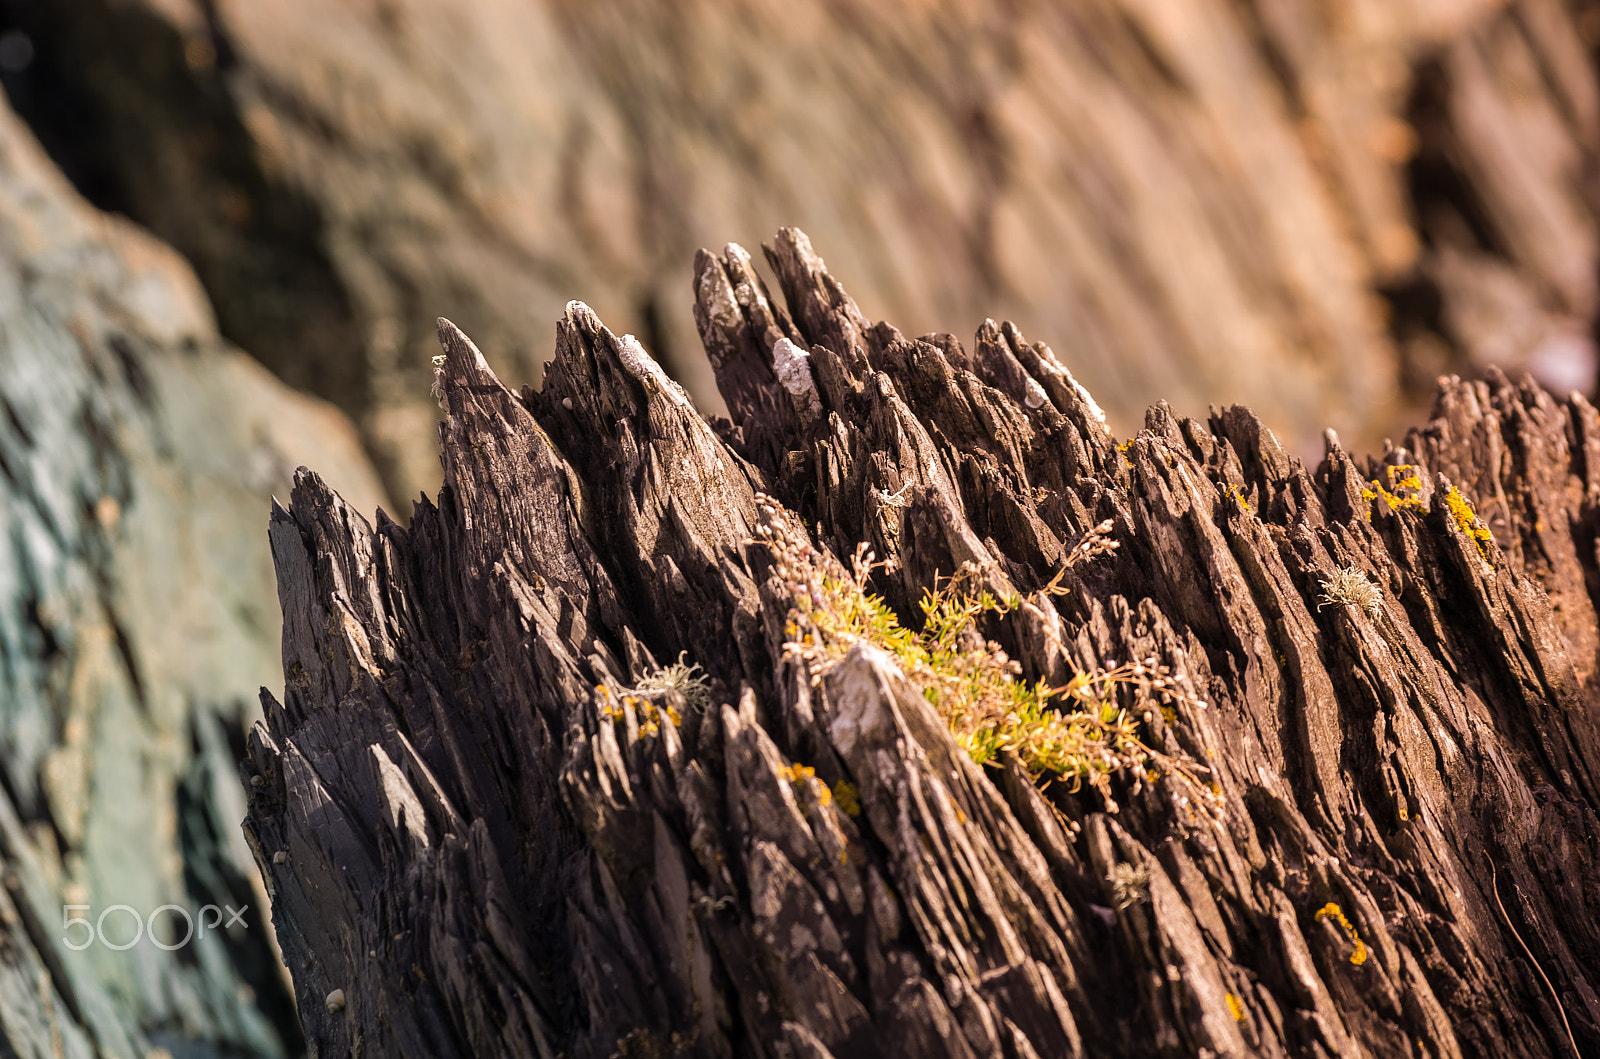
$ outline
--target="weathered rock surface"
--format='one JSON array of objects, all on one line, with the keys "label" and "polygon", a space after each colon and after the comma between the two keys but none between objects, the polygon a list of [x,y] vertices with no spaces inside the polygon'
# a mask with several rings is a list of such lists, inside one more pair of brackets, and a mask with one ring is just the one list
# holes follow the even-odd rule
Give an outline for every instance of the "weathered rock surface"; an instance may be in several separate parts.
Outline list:
[{"label": "weathered rock surface", "polygon": [[[82,202],[18,119],[0,102],[0,609],[0,1047],[0,1055],[25,1057],[282,1056],[298,1051],[298,1031],[250,854],[237,828],[246,808],[237,769],[245,728],[257,716],[254,689],[279,669],[279,618],[269,601],[273,574],[258,519],[297,463],[314,461],[364,505],[378,502],[378,482],[347,419],[328,405],[290,392],[256,362],[222,341],[196,277],[175,253],[126,221],[102,214]],[[117,951],[163,904],[194,916],[207,904],[247,910],[231,930],[212,929],[183,946],[182,918],[172,910],[156,915],[156,937]],[[86,918],[96,929],[92,945],[82,924],[63,930],[64,917]]]},{"label": "weathered rock surface", "polygon": [[718,407],[685,300],[694,248],[799,223],[830,248],[830,261],[865,305],[915,332],[958,329],[990,313],[1051,338],[1124,431],[1159,397],[1182,409],[1245,402],[1300,456],[1316,452],[1324,424],[1365,443],[1420,415],[1438,373],[1529,365],[1562,390],[1592,386],[1600,183],[1600,103],[1594,55],[1600,24],[1594,0],[1346,0],[1332,7],[1307,0],[1094,0],[1077,3],[642,3],[632,0],[461,4],[455,0],[5,0],[0,9],[37,42],[34,66],[7,79],[64,164],[108,206],[125,211],[188,255],[216,303],[224,331],[294,385],[333,400],[356,416],[395,498],[438,486],[425,392],[435,314],[445,313],[478,338],[503,374],[527,379],[547,356],[546,323],[577,295],[646,343],[709,411]]},{"label": "weathered rock surface", "polygon": [[[310,471],[270,521],[284,621],[285,689],[249,737],[251,834],[314,1056],[1562,1056],[1600,1052],[1600,705],[1596,682],[1600,417],[1581,396],[1559,403],[1531,382],[1441,380],[1432,421],[1379,459],[1357,462],[1330,432],[1321,464],[1306,467],[1247,409],[1232,405],[1199,422],[1153,406],[1135,439],[1118,446],[1095,403],[1051,351],[990,320],[971,344],[869,324],[798,232],[784,229],[767,253],[784,297],[773,299],[740,248],[696,258],[696,319],[733,420],[713,428],[632,336],[615,337],[585,305],[568,305],[541,389],[507,390],[463,333],[441,321],[444,488],[402,527],[380,513],[373,524]],[[1026,598],[988,630],[1032,677],[1060,683],[1109,659],[1159,658],[1205,701],[1163,713],[1134,697],[1150,743],[1204,771],[1220,803],[1174,778],[1119,777],[1116,813],[1101,795],[973,764],[891,655],[861,644],[813,683],[783,644],[810,632],[757,533],[777,524],[844,559],[864,540],[888,563],[872,584],[903,615],[934,579],[971,560],[991,587]],[[709,672],[709,702],[636,690],[659,663],[682,657]],[[1106,518],[1122,550],[1070,573],[1064,597],[1043,591],[1071,546]],[[859,806],[821,791],[853,783]]]}]

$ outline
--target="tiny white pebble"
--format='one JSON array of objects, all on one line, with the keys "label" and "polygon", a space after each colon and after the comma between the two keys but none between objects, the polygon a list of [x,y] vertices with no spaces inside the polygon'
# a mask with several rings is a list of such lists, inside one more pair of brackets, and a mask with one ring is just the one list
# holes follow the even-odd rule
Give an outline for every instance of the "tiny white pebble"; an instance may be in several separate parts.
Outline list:
[{"label": "tiny white pebble", "polygon": [[563,407],[569,410],[573,409],[574,405],[570,397],[562,398],[562,403]]},{"label": "tiny white pebble", "polygon": [[344,991],[341,989],[334,989],[327,996],[325,1000],[326,1009],[330,1014],[334,1014],[344,1009],[346,1002]]},{"label": "tiny white pebble", "polygon": [[287,859],[286,851],[280,850],[273,853],[273,863],[280,865],[285,863]]},{"label": "tiny white pebble", "polygon": [[253,775],[250,779],[250,785],[254,788],[262,788],[265,784],[264,777],[257,775]]}]

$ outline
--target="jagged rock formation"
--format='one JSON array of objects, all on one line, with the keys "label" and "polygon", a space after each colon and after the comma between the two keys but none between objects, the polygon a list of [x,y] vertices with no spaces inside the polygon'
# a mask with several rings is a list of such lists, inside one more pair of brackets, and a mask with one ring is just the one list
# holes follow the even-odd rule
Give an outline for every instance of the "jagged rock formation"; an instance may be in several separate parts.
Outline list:
[{"label": "jagged rock formation", "polygon": [[[272,571],[259,520],[273,490],[283,491],[295,464],[314,460],[364,504],[378,501],[378,482],[349,423],[331,407],[287,390],[253,360],[222,341],[194,274],[174,252],[131,224],[89,208],[57,172],[27,130],[0,101],[0,527],[0,1041],[0,1055],[42,1059],[278,1057],[298,1052],[298,1026],[264,909],[265,895],[238,826],[246,806],[235,768],[256,709],[254,689],[278,670],[278,617],[270,601]],[[192,917],[206,904],[249,909],[231,930],[212,930],[182,945],[185,928],[173,904]],[[132,915],[157,925],[136,944]]]},{"label": "jagged rock formation", "polygon": [[1052,340],[1126,432],[1157,397],[1183,407],[1245,402],[1299,455],[1316,452],[1322,425],[1373,441],[1422,413],[1438,373],[1531,365],[1565,389],[1591,386],[1600,204],[1600,95],[1595,78],[1600,9],[1593,0],[1251,0],[1095,0],[925,4],[876,0],[665,4],[620,0],[463,5],[452,0],[0,0],[0,25],[26,29],[37,46],[32,66],[1,75],[66,167],[105,204],[148,226],[193,261],[230,336],[289,381],[351,411],[401,503],[438,484],[426,392],[435,314],[446,314],[475,336],[506,377],[534,377],[548,321],[575,295],[645,342],[708,411],[718,402],[684,298],[694,247],[799,223],[821,242],[861,303],[915,331],[954,329],[993,313]]},{"label": "jagged rock formation", "polygon": [[[696,258],[695,317],[733,421],[709,424],[632,336],[615,337],[585,305],[568,305],[542,387],[507,390],[464,334],[441,321],[444,488],[402,527],[380,512],[372,524],[312,472],[270,521],[284,615],[285,690],[249,738],[249,833],[267,886],[313,1056],[1563,1056],[1600,1050],[1600,711],[1597,707],[1596,503],[1600,498],[1600,416],[1581,396],[1559,403],[1530,382],[1441,380],[1433,421],[1377,460],[1356,461],[1330,432],[1320,465],[1307,468],[1242,406],[1189,420],[1157,404],[1134,439],[1119,446],[1090,396],[1049,349],[988,321],[971,344],[869,324],[798,232],[784,229],[768,252],[782,305],[738,247]],[[970,560],[990,587],[1026,600],[984,628],[1032,676],[1059,683],[1111,660],[1158,658],[1195,695],[1166,714],[1128,690],[1150,743],[1201,771],[1220,802],[1173,776],[1118,775],[1115,814],[1100,792],[1031,784],[1016,762],[980,768],[962,752],[930,702],[883,650],[856,645],[813,681],[785,645],[818,633],[758,538],[766,531],[846,557],[864,540],[888,562],[871,584],[903,616],[934,580]],[[1044,591],[1071,546],[1108,518],[1121,552],[1069,570],[1065,596]],[[641,691],[661,663],[681,658],[710,674],[704,704],[683,679],[670,690]]]}]

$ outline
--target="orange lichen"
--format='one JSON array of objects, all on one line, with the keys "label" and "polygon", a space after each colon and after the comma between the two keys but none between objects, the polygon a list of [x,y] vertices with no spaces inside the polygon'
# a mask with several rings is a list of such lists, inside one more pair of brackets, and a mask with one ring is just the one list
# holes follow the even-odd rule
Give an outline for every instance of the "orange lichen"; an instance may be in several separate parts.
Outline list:
[{"label": "orange lichen", "polygon": [[1314,920],[1319,922],[1327,917],[1333,919],[1346,931],[1355,948],[1349,958],[1350,963],[1357,966],[1364,964],[1368,955],[1368,949],[1359,937],[1354,927],[1336,903],[1330,902],[1314,914]]}]

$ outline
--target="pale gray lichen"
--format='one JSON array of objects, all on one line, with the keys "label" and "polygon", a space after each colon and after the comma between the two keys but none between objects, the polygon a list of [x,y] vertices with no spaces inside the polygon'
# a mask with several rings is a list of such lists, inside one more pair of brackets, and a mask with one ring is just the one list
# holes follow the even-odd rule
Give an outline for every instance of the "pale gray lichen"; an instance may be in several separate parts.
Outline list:
[{"label": "pale gray lichen", "polygon": [[687,652],[683,651],[674,665],[659,668],[641,678],[637,685],[627,691],[640,695],[648,695],[675,689],[682,695],[689,706],[697,712],[703,712],[710,704],[709,690],[706,676],[703,671],[696,675],[701,669],[698,663],[686,664],[684,660]]},{"label": "pale gray lichen", "polygon": [[1364,573],[1352,565],[1340,569],[1329,579],[1322,582],[1323,594],[1320,598],[1318,606],[1319,612],[1324,606],[1353,605],[1370,616],[1377,614],[1382,598],[1382,591],[1367,579]]},{"label": "pale gray lichen", "polygon": [[1040,370],[1062,379],[1071,386],[1090,414],[1108,433],[1112,432],[1105,413],[1100,407],[1086,388],[1073,377],[1070,371],[1059,360],[1049,347],[1037,347],[1041,350],[1038,365]]},{"label": "pale gray lichen", "polygon": [[633,334],[623,334],[616,342],[616,353],[625,370],[642,381],[647,379],[656,383],[665,394],[688,400],[681,389],[648,353]]},{"label": "pale gray lichen", "polygon": [[810,354],[796,345],[788,337],[780,337],[774,344],[772,350],[775,372],[787,393],[797,396],[815,391],[815,383],[812,377],[809,365]]},{"label": "pale gray lichen", "polygon": [[1150,878],[1148,869],[1142,864],[1118,863],[1113,866],[1108,880],[1112,887],[1113,904],[1117,911],[1121,911],[1147,900]]},{"label": "pale gray lichen", "polygon": [[730,287],[725,275],[720,268],[710,268],[700,277],[699,294],[701,303],[707,306],[711,317],[721,326],[730,328],[735,326],[741,319],[734,292]]},{"label": "pale gray lichen", "polygon": [[878,500],[881,505],[888,507],[901,508],[905,507],[908,502],[905,498],[905,493],[912,488],[913,483],[906,483],[897,492],[890,494],[885,490],[878,488],[872,489],[872,495]]}]

